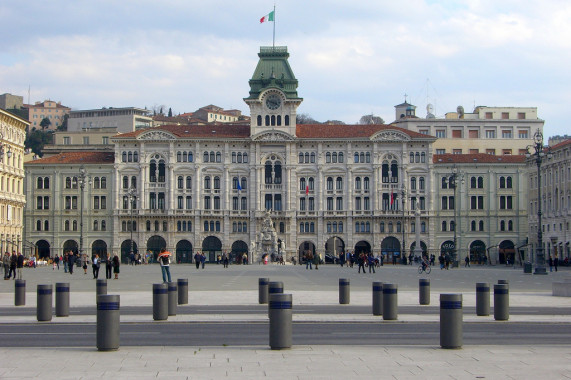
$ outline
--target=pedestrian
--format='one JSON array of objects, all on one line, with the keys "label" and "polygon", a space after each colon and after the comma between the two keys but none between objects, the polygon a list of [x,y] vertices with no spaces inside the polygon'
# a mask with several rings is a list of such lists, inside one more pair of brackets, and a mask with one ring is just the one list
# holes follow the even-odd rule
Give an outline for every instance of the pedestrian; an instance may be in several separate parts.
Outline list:
[{"label": "pedestrian", "polygon": [[73,268],[75,264],[75,258],[76,260],[74,253],[71,251],[69,251],[68,260],[68,269],[70,274],[72,275],[73,273]]},{"label": "pedestrian", "polygon": [[222,261],[223,259],[223,264],[224,268],[228,268],[229,260],[228,253],[225,252],[223,255]]},{"label": "pedestrian", "polygon": [[56,265],[58,270],[60,269],[59,266],[59,262],[60,260],[59,255],[56,255],[54,259],[54,261]]},{"label": "pedestrian", "polygon": [[205,270],[205,265],[206,257],[203,251],[201,255],[200,262],[203,270],[204,268]]},{"label": "pedestrian", "polygon": [[6,253],[3,256],[2,260],[4,271],[4,279],[7,280],[11,277],[9,276],[10,270],[10,256],[8,252],[4,252]]},{"label": "pedestrian", "polygon": [[550,255],[548,260],[550,271],[551,272],[553,272],[553,259],[551,255]]},{"label": "pedestrian", "polygon": [[439,259],[440,269],[443,270],[445,265],[445,261],[444,256],[442,253],[439,257]]},{"label": "pedestrian", "polygon": [[376,273],[375,268],[375,259],[372,253],[369,253],[367,258],[368,258],[369,273],[371,273],[371,271],[374,273]]},{"label": "pedestrian", "polygon": [[87,265],[88,263],[87,254],[83,253],[81,257],[82,268],[83,268],[85,276],[87,273]]},{"label": "pedestrian", "polygon": [[451,259],[450,255],[446,254],[448,255],[445,255],[445,266],[446,270],[449,270],[449,266],[450,266]]},{"label": "pedestrian", "polygon": [[470,259],[468,254],[465,258],[465,267],[470,267]]},{"label": "pedestrian", "polygon": [[365,274],[365,266],[364,268],[365,262],[366,261],[365,254],[362,252],[361,252],[358,257],[358,273],[361,273],[361,267],[363,270],[363,274]]},{"label": "pedestrian", "polygon": [[162,274],[163,282],[166,283],[168,278],[168,282],[172,282],[171,278],[170,267],[170,259],[171,253],[162,248],[158,256],[158,258],[160,265]]},{"label": "pedestrian", "polygon": [[92,267],[94,279],[98,279],[98,277],[100,266],[100,259],[98,254],[96,254],[92,261]]},{"label": "pedestrian", "polygon": [[199,269],[201,260],[201,256],[199,252],[197,252],[194,256],[195,263],[197,271]]},{"label": "pedestrian", "polygon": [[306,271],[309,267],[310,270],[314,269],[312,267],[313,257],[313,253],[310,251],[306,251],[305,257],[306,263]]},{"label": "pedestrian", "polygon": [[111,279],[112,277],[112,269],[113,267],[112,260],[109,253],[107,253],[106,256],[106,279]]},{"label": "pedestrian", "polygon": [[320,255],[317,251],[314,256],[314,260],[313,260],[315,265],[315,269],[318,270],[318,266],[320,263],[321,257],[320,259]]},{"label": "pedestrian", "polygon": [[247,265],[248,263],[248,257],[247,253],[244,253],[242,259],[242,261],[243,265]]},{"label": "pedestrian", "polygon": [[114,279],[118,279],[118,276],[120,272],[120,261],[118,256],[116,255],[115,254],[112,261],[113,263],[113,265]]},{"label": "pedestrian", "polygon": [[556,272],[558,271],[558,267],[559,261],[557,256],[555,256],[554,261],[554,268]]},{"label": "pedestrian", "polygon": [[10,259],[10,266],[9,270],[10,270],[8,278],[13,278],[14,281],[16,278],[16,277],[17,257],[15,252],[13,252]]},{"label": "pedestrian", "polygon": [[22,280],[23,278],[23,273],[24,261],[24,257],[21,252],[18,252],[17,261],[17,273],[18,279]]}]

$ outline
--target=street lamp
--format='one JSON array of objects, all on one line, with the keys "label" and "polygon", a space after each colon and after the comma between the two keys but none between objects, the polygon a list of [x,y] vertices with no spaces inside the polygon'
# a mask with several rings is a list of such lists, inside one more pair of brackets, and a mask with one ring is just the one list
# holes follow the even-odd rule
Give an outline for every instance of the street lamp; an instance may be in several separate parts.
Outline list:
[{"label": "street lamp", "polygon": [[[534,274],[547,274],[545,266],[545,256],[543,250],[542,218],[542,210],[541,205],[542,201],[541,192],[541,164],[546,155],[543,146],[543,136],[539,129],[534,133],[534,144],[527,147],[526,157],[528,158],[534,157],[537,165],[537,175],[538,197],[538,224],[537,228],[538,236],[538,241],[536,257],[536,265]],[[552,158],[552,153],[548,150],[547,155],[548,160]],[[534,149],[534,153],[530,153],[530,148]]]},{"label": "street lamp", "polygon": [[458,251],[457,244],[457,238],[458,220],[459,216],[457,215],[459,211],[460,202],[457,196],[457,182],[459,178],[463,184],[464,178],[464,174],[457,169],[454,164],[452,171],[452,183],[454,187],[454,235],[453,239],[454,243],[453,258],[452,256],[453,262],[453,266],[458,266],[458,260],[457,255]]},{"label": "street lamp", "polygon": [[126,194],[128,197],[130,208],[131,219],[130,224],[130,250],[129,254],[130,256],[134,254],[134,250],[133,233],[134,228],[133,211],[136,205],[137,191],[137,189],[133,187],[130,187],[127,192]]},{"label": "street lamp", "polygon": [[406,194],[406,190],[404,185],[404,181],[403,180],[403,185],[401,190],[402,210],[402,247],[403,257],[406,257],[405,248],[406,248],[405,235],[405,224],[406,226],[405,217],[405,210]]},{"label": "street lamp", "polygon": [[80,195],[81,199],[80,206],[80,243],[79,254],[82,258],[83,250],[83,244],[84,240],[83,231],[83,221],[84,199],[84,193],[85,185],[91,183],[90,177],[88,176],[84,167],[82,166],[79,171],[79,175],[76,176],[80,189],[81,193]]}]

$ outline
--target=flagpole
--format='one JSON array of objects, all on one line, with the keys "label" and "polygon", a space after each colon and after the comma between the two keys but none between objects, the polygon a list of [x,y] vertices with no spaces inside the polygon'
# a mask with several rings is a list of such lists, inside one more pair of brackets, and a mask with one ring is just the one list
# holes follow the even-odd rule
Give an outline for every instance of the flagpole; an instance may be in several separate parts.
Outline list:
[{"label": "flagpole", "polygon": [[275,26],[276,22],[275,19],[276,21],[275,8],[275,3],[274,6],[274,12],[273,10],[274,14],[273,27],[273,49],[275,49]]}]

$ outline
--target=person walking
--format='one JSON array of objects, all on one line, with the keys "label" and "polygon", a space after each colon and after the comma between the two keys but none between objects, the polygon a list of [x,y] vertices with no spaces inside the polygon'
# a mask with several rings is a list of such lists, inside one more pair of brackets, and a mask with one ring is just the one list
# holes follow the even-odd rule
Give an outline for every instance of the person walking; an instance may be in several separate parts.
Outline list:
[{"label": "person walking", "polygon": [[4,271],[4,279],[7,280],[11,277],[9,276],[10,270],[10,256],[8,252],[4,252],[6,253],[3,256],[2,260]]},{"label": "person walking", "polygon": [[112,271],[113,267],[112,260],[109,253],[107,253],[106,256],[106,279],[111,279],[112,277]]},{"label": "person walking", "polygon": [[465,258],[465,267],[470,267],[470,259],[468,254]]},{"label": "person walking", "polygon": [[116,255],[115,254],[112,261],[113,265],[114,279],[118,279],[118,276],[120,272],[120,261],[118,256]]},{"label": "person walking", "polygon": [[10,259],[10,270],[8,278],[13,278],[13,280],[17,279],[16,278],[17,257],[15,252],[13,252]]},{"label": "person walking", "polygon": [[197,252],[194,256],[194,258],[197,271],[198,270],[200,266],[201,260],[201,256],[199,252]]},{"label": "person walking", "polygon": [[59,264],[59,255],[56,255],[54,259],[54,263],[56,264],[58,270],[60,269]]},{"label": "person walking", "polygon": [[21,252],[18,252],[17,261],[17,276],[19,280],[22,280],[23,278],[24,257]]},{"label": "person walking", "polygon": [[64,266],[64,273],[68,273],[69,263],[69,250],[68,252],[64,252],[63,257],[62,255],[62,259]]},{"label": "person walking", "polygon": [[313,261],[315,265],[315,269],[318,270],[318,266],[320,263],[321,258],[319,253],[317,251],[314,256],[314,260]]},{"label": "person walking", "polygon": [[200,261],[201,263],[202,269],[206,268],[205,267],[206,256],[205,256],[204,252],[202,252]]},{"label": "person walking", "polygon": [[365,266],[364,268],[366,257],[365,259],[365,254],[362,252],[361,252],[358,257],[357,262],[358,260],[358,273],[361,273],[361,267],[363,270],[363,274],[365,274]]},{"label": "person walking", "polygon": [[369,273],[376,273],[375,268],[375,259],[372,253],[369,253],[367,258],[368,260]]},{"label": "person walking", "polygon": [[168,278],[168,282],[171,282],[170,263],[170,259],[171,253],[162,248],[158,256],[158,260],[160,264],[162,274],[163,282],[166,283]]},{"label": "person walking", "polygon": [[314,269],[312,267],[313,258],[313,254],[310,251],[306,251],[305,257],[306,263],[306,271],[309,267],[310,270]]},{"label": "person walking", "polygon": [[76,258],[73,252],[71,251],[69,251],[68,260],[68,269],[70,274],[72,275],[73,273],[73,268],[75,264],[75,260]]},{"label": "person walking", "polygon": [[558,267],[559,261],[557,256],[555,256],[554,260],[553,260],[555,272],[557,272],[558,271]]},{"label": "person walking", "polygon": [[550,254],[548,261],[549,267],[550,268],[550,272],[553,272],[553,258]]},{"label": "person walking", "polygon": [[96,254],[92,262],[92,267],[94,279],[98,279],[99,272],[100,266],[100,259],[98,254]]},{"label": "person walking", "polygon": [[87,273],[87,265],[88,263],[87,254],[83,253],[81,257],[81,263],[85,276]]},{"label": "person walking", "polygon": [[228,268],[229,260],[228,255],[229,254],[225,252],[223,255],[222,259],[223,263],[223,267],[226,268]]}]

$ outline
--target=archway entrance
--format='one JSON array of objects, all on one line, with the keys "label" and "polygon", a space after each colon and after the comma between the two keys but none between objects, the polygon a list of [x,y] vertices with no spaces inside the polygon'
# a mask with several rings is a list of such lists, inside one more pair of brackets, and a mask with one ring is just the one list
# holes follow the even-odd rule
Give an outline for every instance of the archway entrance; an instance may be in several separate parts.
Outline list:
[{"label": "archway entrance", "polygon": [[65,254],[65,252],[71,251],[75,254],[79,253],[78,252],[78,245],[76,241],[72,240],[66,240],[68,241],[64,242],[63,249],[63,254]]},{"label": "archway entrance", "polygon": [[398,239],[394,237],[387,237],[382,241],[381,246],[381,253],[385,262],[390,262],[395,264],[401,259],[400,255],[401,250],[400,243]]},{"label": "archway entrance", "polygon": [[301,243],[298,249],[298,257],[299,263],[305,262],[304,258],[304,254],[307,252],[311,252],[314,256],[316,251],[315,246],[312,242],[308,241],[303,241],[305,242]]},{"label": "archway entrance", "polygon": [[222,255],[222,244],[219,238],[214,236],[210,236],[205,238],[202,245],[202,251],[206,257],[206,261],[211,262],[215,262],[218,254]]},{"label": "archway entrance", "polygon": [[92,247],[92,259],[97,253],[101,259],[106,257],[107,249],[107,244],[105,241],[101,240],[97,240],[93,242]]},{"label": "archway entrance", "polygon": [[455,246],[454,242],[449,240],[450,241],[446,241],[441,244],[440,254],[445,257],[448,256],[452,259],[455,250]]},{"label": "archway entrance", "polygon": [[503,240],[499,245],[499,263],[508,265],[511,264],[513,265],[515,261],[515,246],[513,242],[509,240]]},{"label": "archway entrance", "polygon": [[479,240],[476,240],[470,244],[470,261],[473,262],[477,262],[480,264],[486,264],[488,259],[489,259],[486,255],[486,244]]},{"label": "archway entrance", "polygon": [[369,254],[371,251],[371,245],[366,241],[359,241],[355,246],[354,251],[356,256],[358,257],[362,252],[366,254]]},{"label": "archway entrance", "polygon": [[339,254],[345,252],[345,245],[344,241],[340,238],[335,236],[328,239],[325,245],[325,263],[336,263],[339,258]]},{"label": "archway entrance", "polygon": [[185,240],[181,240],[177,243],[176,248],[176,262],[179,263],[191,263],[192,261],[193,254],[192,253],[192,249],[193,249],[192,245],[189,241]]},{"label": "archway entrance", "polygon": [[50,256],[50,244],[45,240],[40,240],[36,242],[36,244],[38,255],[40,259],[49,258]]},{"label": "archway entrance", "polygon": [[150,238],[147,242],[147,251],[150,251],[154,262],[157,262],[157,257],[160,252],[161,249],[166,249],[167,245],[165,240],[162,236],[155,235]]},{"label": "archway entrance", "polygon": [[[248,254],[248,248],[247,244],[243,241],[239,240],[240,241],[236,241],[232,244],[231,251],[229,257],[230,262],[241,263],[242,263],[244,253]],[[253,257],[252,260],[254,259]]]},{"label": "archway entrance", "polygon": [[[121,262],[124,263],[129,264],[130,262],[131,242],[131,240],[125,240],[121,245]],[[137,245],[133,240],[133,253],[137,253],[138,249]]]}]

